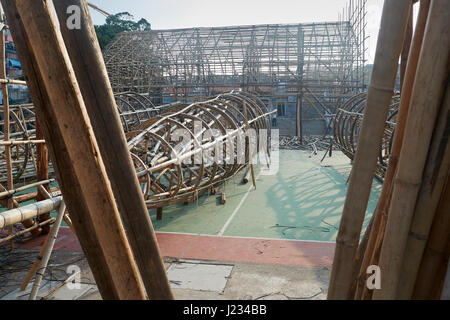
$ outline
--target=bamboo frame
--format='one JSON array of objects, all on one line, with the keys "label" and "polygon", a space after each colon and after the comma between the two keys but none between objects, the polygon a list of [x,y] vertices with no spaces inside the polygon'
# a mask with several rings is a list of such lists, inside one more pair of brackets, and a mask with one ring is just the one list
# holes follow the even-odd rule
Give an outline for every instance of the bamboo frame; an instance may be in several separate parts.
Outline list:
[{"label": "bamboo frame", "polygon": [[436,283],[440,269],[442,269],[442,266],[448,265],[450,233],[450,220],[449,216],[450,206],[450,180],[447,180],[445,191],[443,192],[435,217],[428,242],[423,255],[413,293],[412,298],[421,300],[426,299],[437,299],[438,297],[433,296],[433,287]]}]

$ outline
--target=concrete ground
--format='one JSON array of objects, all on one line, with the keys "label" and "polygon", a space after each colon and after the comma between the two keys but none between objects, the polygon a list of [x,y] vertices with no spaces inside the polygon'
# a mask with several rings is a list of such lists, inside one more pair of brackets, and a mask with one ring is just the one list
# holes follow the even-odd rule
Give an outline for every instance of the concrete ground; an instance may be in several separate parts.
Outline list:
[{"label": "concrete ground", "polygon": [[[167,258],[165,264],[175,297],[180,300],[296,300],[325,299],[330,275],[330,267],[312,267],[282,266],[271,264],[237,263],[228,263],[209,261],[180,260]],[[72,263],[81,269],[81,279],[82,287],[78,290],[69,289],[66,285],[47,297],[46,300],[100,300],[101,296],[96,288],[94,278],[82,253],[58,252],[53,253],[49,269],[45,277],[39,297],[45,296],[53,286],[54,288],[68,278],[67,267]],[[29,298],[27,292],[20,292],[18,288],[28,269],[24,266],[25,261],[32,262],[38,251],[30,250],[19,250],[14,254],[21,257],[21,262],[9,264],[10,273],[1,276],[0,300],[25,300]]]}]

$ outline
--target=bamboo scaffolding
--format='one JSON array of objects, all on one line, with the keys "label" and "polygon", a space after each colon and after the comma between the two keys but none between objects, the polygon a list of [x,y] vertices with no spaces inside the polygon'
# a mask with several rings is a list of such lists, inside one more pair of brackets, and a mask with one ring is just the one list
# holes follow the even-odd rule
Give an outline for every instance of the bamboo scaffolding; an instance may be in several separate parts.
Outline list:
[{"label": "bamboo scaffolding", "polygon": [[26,141],[0,141],[0,146],[13,146],[18,145],[35,144],[45,144],[45,140],[30,140]]},{"label": "bamboo scaffolding", "polygon": [[352,280],[358,271],[353,269],[352,265],[358,248],[361,231],[374,174],[388,112],[389,103],[392,98],[396,75],[398,68],[398,61],[403,43],[411,5],[411,1],[386,0],[384,6],[373,73],[367,101],[367,106],[360,135],[358,147],[351,176],[339,232],[337,238],[337,243],[330,284],[328,295],[328,299],[347,299],[351,297]]},{"label": "bamboo scaffolding", "polygon": [[[195,103],[188,105],[181,103],[172,105],[166,114],[154,118],[143,124],[127,135],[129,140],[128,146],[135,162],[136,170],[148,208],[157,208],[182,202],[188,202],[194,199],[211,188],[221,185],[254,162],[257,155],[256,148],[260,145],[260,151],[266,155],[267,165],[270,165],[270,146],[261,134],[265,134],[270,138],[270,114],[266,105],[255,95],[245,92],[232,92],[227,94],[223,94],[205,101]],[[173,140],[171,133],[183,130],[184,134],[191,139],[191,143],[185,143],[180,147],[178,142]],[[248,141],[244,138],[253,132],[255,136]],[[212,155],[214,159],[208,158]]]},{"label": "bamboo scaffolding", "polygon": [[[3,79],[2,87],[3,107],[4,121],[3,125],[4,137],[5,142],[8,142],[10,138],[10,116],[9,96],[7,83],[6,62],[5,32],[4,27],[0,32],[0,61],[0,79]],[[7,187],[10,190],[14,189],[14,184],[13,180],[12,167],[11,146],[4,146],[5,150],[6,167]],[[8,199],[7,204],[7,209],[12,209],[14,206],[12,199]],[[0,7],[0,23],[3,24],[3,11]],[[9,233],[13,234],[14,230],[12,224],[9,227]],[[10,243],[10,250],[14,249],[14,243],[12,240]]]}]

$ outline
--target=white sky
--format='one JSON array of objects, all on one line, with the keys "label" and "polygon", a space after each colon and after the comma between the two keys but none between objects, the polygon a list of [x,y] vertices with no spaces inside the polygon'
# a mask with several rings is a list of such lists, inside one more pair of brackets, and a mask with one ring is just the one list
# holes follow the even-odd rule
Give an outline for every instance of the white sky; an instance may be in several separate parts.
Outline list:
[{"label": "white sky", "polygon": [[[347,4],[349,0],[127,0],[88,0],[109,13],[130,12],[137,20],[142,17],[147,19],[152,25],[152,29],[166,29],[196,27],[204,27],[282,23],[301,23],[331,21],[338,21],[338,15]],[[367,59],[369,64],[373,62],[384,0],[367,0],[367,21],[366,34],[369,38]],[[105,20],[104,16],[91,10],[92,17],[95,24],[103,24]]]}]

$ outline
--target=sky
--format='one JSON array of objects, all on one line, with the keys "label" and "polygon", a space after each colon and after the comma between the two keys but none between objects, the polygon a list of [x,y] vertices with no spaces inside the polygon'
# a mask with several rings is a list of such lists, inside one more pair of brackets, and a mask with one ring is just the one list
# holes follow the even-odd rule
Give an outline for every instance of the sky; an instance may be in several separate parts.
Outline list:
[{"label": "sky", "polygon": [[[150,22],[153,30],[181,28],[263,24],[306,23],[312,22],[337,21],[339,14],[350,0],[130,0],[126,1],[120,0],[88,0],[111,14],[122,12],[129,12],[138,20],[143,17]],[[368,53],[366,57],[369,63],[373,63],[384,0],[367,0],[367,22],[366,33],[369,38],[368,43]],[[95,11],[91,10],[91,14],[95,25],[105,23],[105,17]]]}]

